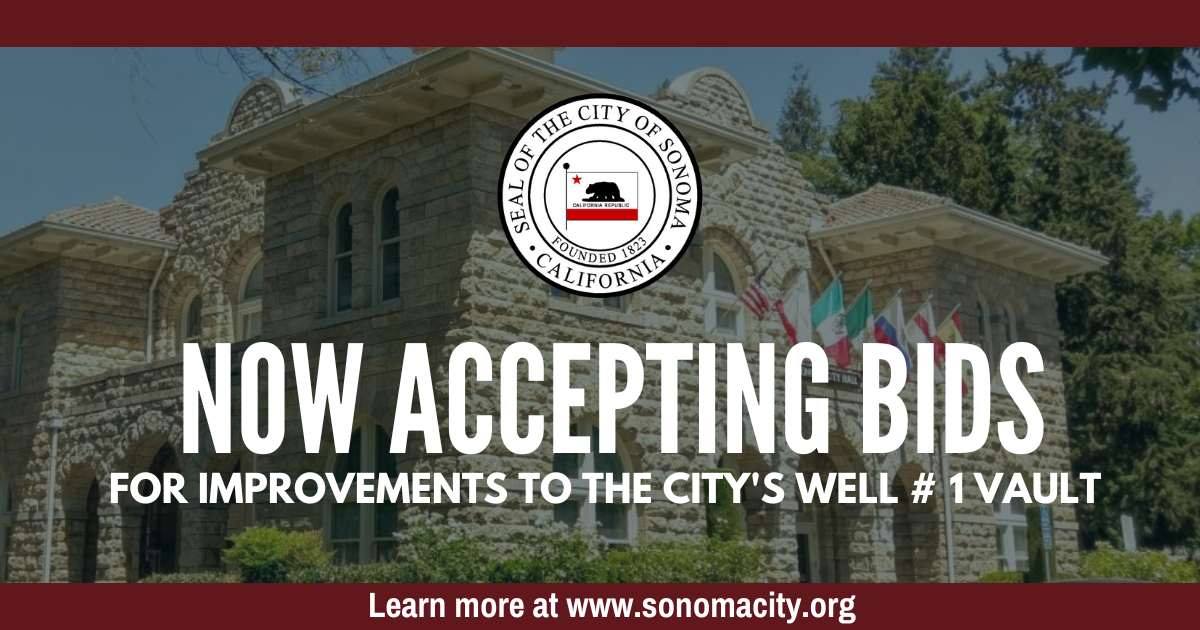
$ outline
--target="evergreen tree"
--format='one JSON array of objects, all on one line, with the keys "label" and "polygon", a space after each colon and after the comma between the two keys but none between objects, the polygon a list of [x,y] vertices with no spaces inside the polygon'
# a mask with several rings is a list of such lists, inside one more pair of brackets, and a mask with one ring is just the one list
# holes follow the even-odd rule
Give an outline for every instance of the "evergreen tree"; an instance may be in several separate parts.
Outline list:
[{"label": "evergreen tree", "polygon": [[962,204],[1104,253],[1111,261],[1102,271],[1069,279],[1057,289],[1068,415],[1076,472],[1101,472],[1095,505],[1081,504],[1085,542],[1119,539],[1119,514],[1133,512],[1147,544],[1200,546],[1200,351],[1197,338],[1200,316],[1200,224],[1174,216],[1146,215],[1128,142],[1105,118],[1114,86],[1073,85],[1070,63],[1052,64],[1040,53],[1016,56],[1005,52],[979,83],[954,73],[947,49],[896,49],[873,77],[869,96],[839,103],[839,118],[829,137],[840,168],[860,187],[881,182],[948,196]]},{"label": "evergreen tree", "polygon": [[802,64],[795,64],[792,76],[792,84],[784,104],[777,127],[781,146],[789,153],[802,153],[814,157],[823,152],[826,138],[826,134],[821,118],[822,111],[820,103],[808,83],[809,70]]},{"label": "evergreen tree", "polygon": [[[970,91],[970,77],[954,75],[947,48],[899,48],[892,52],[888,61],[879,65],[867,97],[839,102],[839,118],[831,137],[832,152],[853,183],[861,188],[880,182],[951,197],[973,207],[991,208],[997,189],[991,183],[994,156],[1003,158],[1006,140],[1000,132],[1003,126],[989,120],[988,112],[973,103]],[[1001,151],[995,156],[988,151]],[[985,143],[984,134],[991,134]]]},{"label": "evergreen tree", "polygon": [[849,195],[859,191],[850,182],[828,149],[828,133],[821,119],[822,109],[819,101],[808,82],[808,70],[800,63],[794,67],[791,86],[783,107],[777,127],[781,145],[790,156],[800,162],[803,175],[817,191],[835,198]]}]

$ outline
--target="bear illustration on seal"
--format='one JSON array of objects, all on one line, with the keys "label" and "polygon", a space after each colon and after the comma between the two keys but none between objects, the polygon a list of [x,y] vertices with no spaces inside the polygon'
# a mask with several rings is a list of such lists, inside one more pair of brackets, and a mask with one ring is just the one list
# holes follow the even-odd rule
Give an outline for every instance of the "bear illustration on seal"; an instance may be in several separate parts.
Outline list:
[{"label": "bear illustration on seal", "polygon": [[618,185],[613,182],[596,182],[589,185],[586,190],[586,194],[591,194],[591,197],[582,201],[600,201],[623,202]]}]

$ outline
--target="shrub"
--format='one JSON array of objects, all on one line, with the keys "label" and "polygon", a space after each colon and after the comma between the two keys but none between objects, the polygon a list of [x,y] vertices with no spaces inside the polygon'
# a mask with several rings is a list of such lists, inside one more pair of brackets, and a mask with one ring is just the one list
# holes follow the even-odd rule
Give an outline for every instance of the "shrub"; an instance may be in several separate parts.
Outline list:
[{"label": "shrub", "polygon": [[518,537],[515,548],[508,558],[495,561],[489,568],[486,576],[487,582],[500,583],[585,583],[599,581],[603,570],[601,563],[605,555],[605,542],[597,535],[585,532],[579,528],[568,528],[560,523],[539,528],[536,533]]},{"label": "shrub", "polygon": [[465,531],[455,523],[445,523],[439,515],[429,515],[412,519],[406,528],[398,534],[401,572],[391,581],[419,583],[471,583],[484,581],[487,575],[490,557],[489,548],[477,535]]},{"label": "shrub", "polygon": [[1113,578],[1142,580],[1152,582],[1175,583],[1196,583],[1198,579],[1198,570],[1195,564],[1182,560],[1172,560],[1162,552],[1152,551],[1121,551],[1101,542],[1099,547],[1094,551],[1084,553],[1081,562],[1081,576],[1085,578]]},{"label": "shrub", "polygon": [[400,563],[375,563],[360,565],[339,565],[329,564],[321,566],[300,568],[289,573],[289,581],[295,583],[402,583],[411,582],[412,572]]},{"label": "shrub", "polygon": [[184,584],[215,583],[236,583],[240,581],[239,577],[235,574],[216,572],[208,572],[204,573],[166,573],[154,574],[141,579],[139,583],[154,584],[177,583]]},{"label": "shrub", "polygon": [[986,573],[980,576],[979,583],[1025,583],[1024,572],[1010,571],[998,571],[996,572]]},{"label": "shrub", "polygon": [[272,527],[254,527],[232,537],[233,547],[224,552],[224,561],[240,568],[242,581],[249,583],[275,583],[288,581],[290,572],[327,566],[332,555],[324,550],[321,532],[285,532]]},{"label": "shrub", "polygon": [[635,550],[612,551],[606,556],[596,577],[602,581],[628,583],[737,583],[757,580],[761,575],[765,557],[760,547],[739,542],[706,539],[696,544],[670,543],[652,543]]}]

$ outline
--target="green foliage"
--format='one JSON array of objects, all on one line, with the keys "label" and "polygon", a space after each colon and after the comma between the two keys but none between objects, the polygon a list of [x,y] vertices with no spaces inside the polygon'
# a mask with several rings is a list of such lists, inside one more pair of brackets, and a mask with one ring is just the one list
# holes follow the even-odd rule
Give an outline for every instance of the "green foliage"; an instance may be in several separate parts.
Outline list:
[{"label": "green foliage", "polygon": [[1200,59],[1200,47],[1082,47],[1074,49],[1074,56],[1081,58],[1084,70],[1105,69],[1128,82],[1130,92],[1139,103],[1149,106],[1153,111],[1165,111],[1171,102],[1186,97],[1200,102],[1200,72],[1196,69]]},{"label": "green foliage", "polygon": [[[723,541],[733,541],[742,539],[744,529],[743,520],[743,512],[740,504],[734,502],[734,496],[732,486],[727,480],[723,479],[716,482],[716,494],[715,501],[708,494],[708,486],[706,486],[706,511],[707,533],[710,538]],[[707,472],[726,473],[733,473],[730,469],[715,469]]]},{"label": "green foliage", "polygon": [[602,573],[606,550],[605,542],[597,535],[585,532],[579,528],[569,528],[559,525],[538,528],[536,532],[519,537],[514,550],[505,558],[497,561],[488,568],[488,582],[525,583],[582,583],[603,580]]},{"label": "green foliage", "polygon": [[1025,573],[1014,571],[1011,572],[999,571],[984,574],[980,576],[979,583],[1025,583]]},{"label": "green foliage", "polygon": [[399,535],[399,555],[407,573],[400,581],[422,583],[470,583],[483,581],[487,571],[488,559],[488,549],[475,532],[466,532],[463,527],[453,522],[445,523],[439,515],[417,517],[409,521],[407,526]]},{"label": "green foliage", "polygon": [[243,583],[272,583],[287,582],[291,573],[300,570],[319,568],[328,564],[332,555],[323,549],[322,533],[316,531],[308,532],[282,531],[272,527],[254,527],[232,537],[233,547],[224,552],[224,561],[239,568]]},{"label": "green foliage", "polygon": [[1068,419],[1075,471],[1101,472],[1095,503],[1081,505],[1084,544],[1119,540],[1119,515],[1132,512],[1147,545],[1200,547],[1200,323],[1200,220],[1145,213],[1129,143],[1108,119],[1113,87],[1083,84],[1073,78],[1073,62],[1051,64],[1042,53],[1014,55],[1005,50],[979,81],[955,74],[946,49],[898,49],[878,68],[867,97],[839,103],[839,119],[829,136],[835,168],[806,168],[806,173],[842,173],[855,188],[886,183],[948,196],[964,205],[1065,240],[1096,249],[1110,259],[1102,271],[1072,278],[1058,285],[1058,318],[1061,328]]},{"label": "green foliage", "polygon": [[1108,545],[1102,543],[1095,551],[1084,553],[1081,562],[1081,575],[1086,578],[1110,578],[1133,579],[1152,582],[1173,583],[1195,583],[1199,581],[1197,564],[1182,560],[1172,560],[1162,553],[1154,551],[1119,551]]},{"label": "green foliage", "polygon": [[296,583],[414,583],[414,573],[403,564],[394,562],[358,565],[344,564],[330,564],[306,567],[292,571],[289,575],[289,582]]},{"label": "green foliage", "polygon": [[808,83],[808,69],[802,64],[796,64],[793,71],[791,87],[785,100],[777,127],[781,146],[789,153],[798,153],[814,156],[822,152],[826,141],[826,132],[821,119],[821,105]]},{"label": "green foliage", "polygon": [[153,584],[164,584],[168,583],[177,584],[226,583],[236,583],[240,581],[239,576],[235,574],[215,572],[207,572],[205,573],[166,573],[154,574],[141,579],[138,583]]},{"label": "green foliage", "polygon": [[429,518],[410,527],[411,538],[403,544],[413,546],[401,551],[400,562],[363,565],[324,565],[303,567],[289,572],[290,581],[310,583],[414,583],[437,582],[537,583],[654,582],[705,583],[748,582],[760,578],[765,562],[764,552],[758,546],[735,541],[704,540],[694,544],[676,543],[651,543],[636,549],[609,549],[597,535],[559,525],[540,527],[533,533],[520,537],[514,546],[503,553],[483,542],[461,545],[461,528]]},{"label": "green foliage", "polygon": [[603,563],[603,570],[599,572],[600,581],[618,583],[736,583],[752,581],[760,577],[764,564],[764,554],[760,548],[740,542],[707,539],[695,545],[672,543],[647,544],[635,550],[622,550],[609,553]]},{"label": "green foliage", "polygon": [[869,95],[863,98],[838,102],[838,120],[829,139],[833,154],[853,185],[863,188],[876,183],[885,183],[952,197],[959,202],[987,212],[996,204],[990,195],[1000,187],[992,180],[1009,178],[1006,167],[993,174],[993,167],[1006,165],[1006,161],[991,154],[1005,147],[1004,137],[994,137],[1003,126],[991,122],[986,108],[971,99],[969,76],[955,76],[949,58],[949,50],[940,48],[900,48],[894,50],[887,62],[880,64],[871,82]]}]

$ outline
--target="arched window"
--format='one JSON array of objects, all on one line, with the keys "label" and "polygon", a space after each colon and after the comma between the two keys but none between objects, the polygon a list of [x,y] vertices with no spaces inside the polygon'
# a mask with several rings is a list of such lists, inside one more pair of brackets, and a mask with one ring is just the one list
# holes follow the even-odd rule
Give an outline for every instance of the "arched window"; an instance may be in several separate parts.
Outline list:
[{"label": "arched window", "polygon": [[330,290],[331,300],[330,304],[332,312],[340,312],[351,308],[353,269],[352,257],[353,253],[353,231],[351,223],[352,207],[351,203],[346,203],[335,213],[332,229],[331,267],[330,271],[331,285]]},{"label": "arched window", "polygon": [[379,202],[378,227],[378,279],[380,302],[400,298],[400,267],[401,249],[400,244],[399,189],[391,186],[384,194]]},{"label": "arched window", "polygon": [[14,505],[13,491],[9,480],[2,470],[0,473],[0,583],[8,582],[8,554],[11,547],[11,534],[13,521]]},{"label": "arched window", "polygon": [[982,348],[989,359],[989,363],[998,366],[998,362],[992,360],[993,354],[992,349],[990,315],[990,311],[986,302],[981,298],[977,300],[975,307],[975,318],[974,343]]},{"label": "arched window", "polygon": [[1002,479],[993,502],[993,509],[996,531],[997,567],[999,571],[1025,571],[1029,569],[1028,532],[1025,503],[1021,498],[1015,497],[1009,502],[1003,502],[1014,475],[1005,475]]},{"label": "arched window", "polygon": [[[344,503],[337,503],[331,499],[328,532],[336,563],[357,564],[393,560],[396,548],[395,532],[398,528],[398,507],[396,503],[386,502],[356,503],[357,487],[352,486]],[[332,471],[340,484],[346,475],[364,472],[373,474],[384,473],[393,478],[397,474],[396,457],[390,450],[389,433],[381,426],[371,422],[353,431],[349,452],[336,455]]]},{"label": "arched window", "polygon": [[191,297],[186,303],[182,325],[182,339],[183,343],[200,343],[202,335],[202,313],[203,307],[201,295],[197,294]]},{"label": "arched window", "polygon": [[744,335],[744,319],[738,296],[738,284],[729,262],[720,254],[710,248],[704,248],[704,292],[707,298],[705,315],[706,329],[710,334],[741,339]]},{"label": "arched window", "polygon": [[239,322],[238,335],[239,340],[257,339],[261,337],[262,329],[262,307],[263,265],[260,257],[250,268],[243,280],[239,295],[239,301],[237,309]]},{"label": "arched window", "polygon": [[1019,341],[1017,330],[1017,322],[1014,310],[1010,305],[1005,305],[1002,312],[1001,319],[1002,334],[1004,335],[1005,348]]},{"label": "arched window", "polygon": [[620,495],[614,495],[614,503],[607,503],[607,485],[605,479],[597,482],[597,501],[593,503],[588,501],[589,482],[582,477],[584,473],[611,473],[615,479],[629,470],[621,453],[598,453],[599,431],[597,426],[589,421],[571,425],[571,434],[576,435],[591,435],[591,451],[585,454],[569,453],[555,453],[553,461],[553,470],[563,474],[570,479],[572,485],[570,499],[554,506],[555,521],[572,526],[578,525],[587,531],[596,532],[611,545],[631,545],[636,538],[637,532],[636,510],[633,503],[623,503],[619,501]]}]

